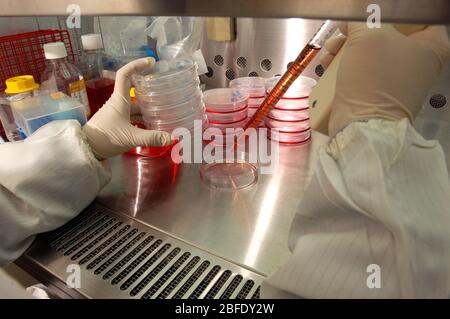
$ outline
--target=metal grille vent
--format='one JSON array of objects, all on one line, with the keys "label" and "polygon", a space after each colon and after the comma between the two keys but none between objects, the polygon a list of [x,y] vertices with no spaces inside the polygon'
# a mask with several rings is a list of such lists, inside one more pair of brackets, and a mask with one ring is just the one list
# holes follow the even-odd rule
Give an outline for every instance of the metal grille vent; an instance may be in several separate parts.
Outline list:
[{"label": "metal grille vent", "polygon": [[429,101],[430,105],[434,108],[441,108],[445,106],[447,102],[446,98],[444,95],[440,94],[435,94],[431,96]]},{"label": "metal grille vent", "polygon": [[214,63],[218,66],[222,66],[224,63],[224,58],[220,55],[216,55],[214,58]]},{"label": "metal grille vent", "polygon": [[264,59],[260,62],[260,66],[263,71],[267,71],[266,72],[271,70],[272,68],[272,63],[270,59]]},{"label": "metal grille vent", "polygon": [[235,79],[236,75],[234,71],[235,70],[229,69],[227,69],[225,74],[227,79],[230,80],[231,80]]},{"label": "metal grille vent", "polygon": [[251,72],[247,75],[250,77],[257,77],[260,75],[256,72]]},{"label": "metal grille vent", "polygon": [[315,68],[315,72],[317,76],[321,77],[324,73],[325,71],[324,67],[320,64],[318,64]]},{"label": "metal grille vent", "polygon": [[236,62],[237,66],[241,69],[245,69],[247,66],[247,59],[244,57],[241,56],[237,58]]},{"label": "metal grille vent", "polygon": [[188,245],[154,231],[151,235],[136,226],[132,226],[125,221],[100,211],[91,209],[58,230],[47,235],[45,243],[60,254],[83,266],[87,276],[91,276],[98,286],[108,284],[114,295],[125,293],[128,298],[158,299],[175,298],[187,298],[191,299],[204,298],[208,299],[217,298],[223,299],[234,298],[259,298],[259,293],[257,283],[263,280],[258,274],[250,275],[247,269],[245,278],[236,266]]}]

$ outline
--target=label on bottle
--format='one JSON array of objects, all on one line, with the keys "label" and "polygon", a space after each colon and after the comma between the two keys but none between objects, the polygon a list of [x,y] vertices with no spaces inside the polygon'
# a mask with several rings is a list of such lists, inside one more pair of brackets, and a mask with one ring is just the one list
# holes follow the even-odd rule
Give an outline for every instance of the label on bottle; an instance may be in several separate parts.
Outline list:
[{"label": "label on bottle", "polygon": [[63,98],[65,96],[64,93],[63,93],[59,91],[58,92],[54,92],[49,95],[55,100]]},{"label": "label on bottle", "polygon": [[79,80],[69,84],[69,92],[71,96],[72,97],[77,99],[85,106],[86,110],[86,116],[89,117],[90,115],[90,111],[87,93],[84,80]]}]

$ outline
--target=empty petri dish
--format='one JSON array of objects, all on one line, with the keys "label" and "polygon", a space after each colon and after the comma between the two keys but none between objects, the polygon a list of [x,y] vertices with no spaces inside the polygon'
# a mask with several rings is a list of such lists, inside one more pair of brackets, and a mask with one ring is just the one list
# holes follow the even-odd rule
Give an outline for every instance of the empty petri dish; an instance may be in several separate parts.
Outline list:
[{"label": "empty petri dish", "polygon": [[205,105],[207,110],[211,112],[230,112],[240,110],[248,105],[248,100],[249,96],[248,93],[240,89],[234,88],[220,88],[218,89],[213,89],[203,92],[203,97]]},{"label": "empty petri dish", "polygon": [[216,151],[214,155],[208,155],[204,157],[204,162],[200,167],[200,176],[202,181],[206,184],[215,189],[236,190],[246,188],[256,183],[258,178],[258,165],[256,161],[252,162],[249,159],[249,154],[245,152],[230,149],[230,151]]},{"label": "empty petri dish", "polygon": [[230,88],[240,88],[248,92],[250,98],[260,98],[265,96],[265,79],[261,77],[241,77],[230,81]]}]

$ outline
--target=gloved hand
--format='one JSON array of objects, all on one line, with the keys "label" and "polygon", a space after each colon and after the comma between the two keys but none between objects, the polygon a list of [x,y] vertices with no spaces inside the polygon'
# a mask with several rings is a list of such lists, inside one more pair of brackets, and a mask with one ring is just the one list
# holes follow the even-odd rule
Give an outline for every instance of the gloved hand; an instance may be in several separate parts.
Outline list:
[{"label": "gloved hand", "polygon": [[393,25],[384,24],[380,29],[369,29],[364,23],[349,23],[346,30],[341,30],[348,36],[342,36],[328,40],[325,45],[326,54],[321,55],[321,63],[326,67],[345,44],[337,70],[336,88],[332,103],[329,126],[329,135],[333,136],[352,121],[377,117],[392,120],[396,120],[407,117],[411,122],[417,114],[430,88],[450,56],[450,44],[445,26],[431,26],[423,30],[406,36],[395,29]]},{"label": "gloved hand", "polygon": [[146,130],[135,127],[130,123],[130,116],[131,110],[129,93],[131,85],[130,78],[132,74],[153,67],[155,62],[153,58],[142,58],[133,61],[127,64],[117,71],[114,91],[111,97],[104,105],[88,122],[83,128],[85,134],[93,152],[97,159],[101,160],[124,153],[134,147],[141,146],[165,146],[171,144],[171,135],[165,132]]}]

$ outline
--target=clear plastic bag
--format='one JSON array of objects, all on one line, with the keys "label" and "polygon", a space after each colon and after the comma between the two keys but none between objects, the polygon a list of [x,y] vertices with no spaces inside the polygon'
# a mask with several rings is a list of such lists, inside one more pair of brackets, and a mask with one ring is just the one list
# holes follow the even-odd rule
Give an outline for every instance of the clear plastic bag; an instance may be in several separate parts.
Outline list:
[{"label": "clear plastic bag", "polygon": [[207,72],[207,68],[202,54],[200,50],[200,46],[204,30],[204,18],[194,17],[157,17],[145,31],[148,37],[156,41],[156,48],[158,56],[160,60],[170,60],[178,58],[190,58],[196,61],[198,66],[198,74],[203,74]]}]

